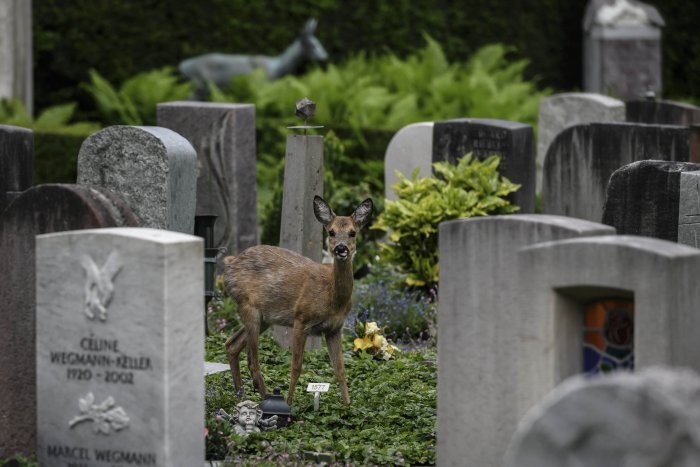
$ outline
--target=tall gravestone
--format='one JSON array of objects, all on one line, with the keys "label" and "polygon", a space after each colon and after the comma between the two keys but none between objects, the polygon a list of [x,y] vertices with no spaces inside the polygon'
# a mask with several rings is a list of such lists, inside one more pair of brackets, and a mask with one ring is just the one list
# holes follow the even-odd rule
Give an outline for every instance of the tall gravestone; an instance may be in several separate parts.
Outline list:
[{"label": "tall gravestone", "polygon": [[605,94],[624,100],[635,99],[649,92],[659,95],[662,91],[661,54],[661,29],[665,24],[663,19],[655,7],[635,0],[590,0],[586,9],[583,24],[584,36],[583,55],[584,91]]},{"label": "tall gravestone", "polygon": [[107,191],[74,185],[41,185],[25,190],[0,216],[0,275],[0,333],[3,337],[0,341],[0,420],[3,428],[0,432],[0,458],[10,457],[16,453],[33,454],[36,448],[35,294],[35,235],[70,230],[138,225],[135,216],[123,202]]},{"label": "tall gravestone", "polygon": [[678,234],[677,241],[696,248],[700,248],[700,171],[680,173],[679,205],[678,214]]},{"label": "tall gravestone", "polygon": [[433,127],[433,122],[421,122],[408,125],[400,129],[391,139],[385,153],[384,168],[385,198],[391,200],[397,199],[392,187],[399,180],[395,172],[399,172],[409,178],[415,169],[419,169],[419,177],[428,177],[432,174]]},{"label": "tall gravestone", "polygon": [[432,162],[447,161],[453,163],[466,154],[472,152],[476,158],[483,159],[491,155],[498,155],[502,158],[498,172],[513,182],[521,185],[518,191],[510,195],[510,201],[520,207],[520,213],[533,213],[535,209],[535,159],[533,151],[533,131],[530,125],[509,121],[489,119],[456,119],[436,122],[433,127],[433,141]]},{"label": "tall gravestone", "polygon": [[636,373],[620,373],[603,378],[573,377],[560,385],[538,403],[522,420],[510,446],[505,467],[578,467],[582,466],[613,467],[632,465],[639,467],[665,466],[680,467],[695,465],[700,457],[700,439],[695,435],[700,429],[700,411],[692,409],[700,404],[700,378],[697,373],[687,370],[655,367]]},{"label": "tall gravestone", "polygon": [[[307,135],[291,134],[287,138],[284,177],[282,212],[280,235],[280,247],[286,248],[301,254],[317,262],[321,262],[323,249],[322,241],[323,237],[322,228],[313,211],[313,200],[316,195],[323,197],[323,137],[318,135]],[[291,347],[292,335],[292,327],[272,326],[272,332],[277,342],[286,347]],[[308,336],[305,349],[319,348],[321,344],[321,337]]]},{"label": "tall gravestone", "polygon": [[193,146],[197,154],[199,172],[197,178],[196,215],[217,215],[214,233],[214,247],[227,247],[228,254],[236,254],[257,243],[256,186],[256,160],[255,105],[249,104],[205,103],[199,102],[171,102],[157,105],[158,125],[172,130],[185,137]]},{"label": "tall gravestone", "polygon": [[679,241],[681,232],[680,223],[684,217],[681,212],[681,206],[689,206],[687,210],[700,214],[700,208],[697,191],[692,186],[690,190],[681,190],[681,177],[684,172],[700,171],[700,164],[694,163],[658,161],[641,161],[626,165],[614,172],[608,185],[602,222],[615,228],[618,234],[647,236],[675,242]]},{"label": "tall gravestone", "polygon": [[30,115],[33,113],[33,64],[32,41],[32,0],[2,0],[0,4],[0,65],[0,98],[12,99],[16,98],[23,102]]},{"label": "tall gravestone", "polygon": [[694,124],[700,124],[700,107],[685,103],[665,100],[634,100],[625,103],[626,115],[625,121],[632,122],[650,124],[663,124],[687,126]]},{"label": "tall gravestone", "polygon": [[618,123],[592,123],[587,125],[577,125],[566,129],[555,138],[547,153],[543,173],[542,212],[548,214],[570,216],[599,222],[602,218],[607,184],[614,171],[627,164],[637,161],[650,159],[685,162],[690,161],[689,132],[688,127]]},{"label": "tall gravestone", "polygon": [[108,189],[126,202],[131,208],[142,226],[193,234],[196,196],[197,156],[191,144],[182,136],[169,129],[158,127],[112,126],[96,132],[83,142],[78,157],[77,184]]},{"label": "tall gravestone", "polygon": [[567,127],[575,125],[596,122],[625,122],[625,103],[617,99],[600,94],[592,93],[561,93],[541,99],[539,106],[537,152],[537,192],[542,190],[542,171],[547,150],[556,136]]},{"label": "tall gravestone", "polygon": [[22,192],[31,187],[34,169],[34,136],[31,130],[19,127],[4,125],[0,125],[0,213]]},{"label": "tall gravestone", "polygon": [[615,231],[607,226],[577,219],[539,215],[506,215],[448,221],[440,224],[440,295],[438,315],[438,351],[440,358],[438,381],[437,465],[471,465],[485,467],[501,467],[502,456],[520,417],[516,404],[518,392],[516,358],[518,351],[519,328],[514,324],[528,303],[518,296],[519,276],[513,261],[519,249],[532,243],[586,236],[610,234]]},{"label": "tall gravestone", "polygon": [[203,284],[203,241],[198,237],[154,229],[121,229],[86,230],[37,236],[37,269],[36,273],[37,313],[36,360],[37,364],[38,460],[40,465],[111,465],[194,466],[202,464],[204,457],[204,329],[200,315]]}]

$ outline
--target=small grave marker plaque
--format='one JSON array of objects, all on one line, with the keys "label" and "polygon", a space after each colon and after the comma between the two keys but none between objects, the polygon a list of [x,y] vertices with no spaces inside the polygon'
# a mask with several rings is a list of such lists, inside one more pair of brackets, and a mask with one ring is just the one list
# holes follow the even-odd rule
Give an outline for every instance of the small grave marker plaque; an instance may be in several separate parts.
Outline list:
[{"label": "small grave marker plaque", "polygon": [[320,393],[328,391],[330,387],[330,383],[310,383],[307,387],[307,392],[314,392],[314,411],[318,411],[320,404]]}]

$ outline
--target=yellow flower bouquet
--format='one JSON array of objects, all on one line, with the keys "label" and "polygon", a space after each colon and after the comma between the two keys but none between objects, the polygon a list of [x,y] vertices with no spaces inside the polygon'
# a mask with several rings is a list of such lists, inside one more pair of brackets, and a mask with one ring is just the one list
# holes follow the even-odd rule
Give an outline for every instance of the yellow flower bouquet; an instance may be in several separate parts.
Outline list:
[{"label": "yellow flower bouquet", "polygon": [[385,337],[381,335],[381,331],[376,322],[364,322],[358,321],[356,325],[356,334],[364,337],[357,337],[354,341],[354,347],[353,351],[359,356],[370,355],[376,359],[389,360],[395,357],[395,353],[401,350],[389,343]]}]

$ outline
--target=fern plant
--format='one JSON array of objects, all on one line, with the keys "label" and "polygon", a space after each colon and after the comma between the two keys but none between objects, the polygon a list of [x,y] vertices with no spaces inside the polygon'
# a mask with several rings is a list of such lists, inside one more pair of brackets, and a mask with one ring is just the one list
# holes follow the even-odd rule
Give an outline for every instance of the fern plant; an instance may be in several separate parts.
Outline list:
[{"label": "fern plant", "polygon": [[31,116],[20,99],[0,99],[0,123],[10,125],[28,128],[38,131],[67,134],[86,135],[98,130],[100,126],[95,123],[83,121],[81,122],[72,122],[76,108],[76,103],[70,103],[53,106],[45,109],[35,118]]},{"label": "fern plant", "polygon": [[519,209],[504,198],[518,189],[518,185],[499,175],[498,170],[500,160],[499,156],[491,156],[482,161],[467,154],[454,165],[447,162],[438,162],[433,164],[436,175],[419,179],[417,170],[408,178],[396,171],[399,181],[392,188],[398,197],[396,201],[386,200],[384,210],[371,228],[388,232],[388,242],[380,244],[383,259],[394,264],[407,275],[406,284],[413,287],[429,289],[438,283],[438,227],[441,222],[448,220],[493,214],[509,214]]},{"label": "fern plant", "polygon": [[192,94],[192,85],[188,82],[180,82],[178,76],[172,66],[159,69],[141,73],[125,81],[117,90],[95,70],[89,70],[90,83],[84,86],[92,96],[105,124],[144,125],[155,125],[157,120],[156,113],[156,103],[187,99]]}]

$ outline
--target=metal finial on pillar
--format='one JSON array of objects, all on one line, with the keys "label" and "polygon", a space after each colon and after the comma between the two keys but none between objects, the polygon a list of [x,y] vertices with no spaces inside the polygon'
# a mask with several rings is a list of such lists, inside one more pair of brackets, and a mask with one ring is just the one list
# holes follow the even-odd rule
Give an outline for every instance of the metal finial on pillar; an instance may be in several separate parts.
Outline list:
[{"label": "metal finial on pillar", "polygon": [[306,97],[297,102],[295,106],[295,114],[304,121],[304,124],[299,126],[291,126],[286,128],[291,129],[303,129],[305,136],[308,129],[316,129],[323,128],[323,126],[310,126],[307,124],[307,120],[315,115],[316,109],[316,104],[310,99]]}]

